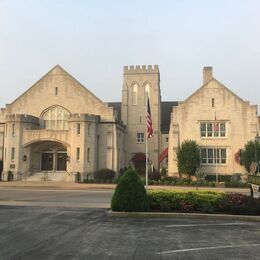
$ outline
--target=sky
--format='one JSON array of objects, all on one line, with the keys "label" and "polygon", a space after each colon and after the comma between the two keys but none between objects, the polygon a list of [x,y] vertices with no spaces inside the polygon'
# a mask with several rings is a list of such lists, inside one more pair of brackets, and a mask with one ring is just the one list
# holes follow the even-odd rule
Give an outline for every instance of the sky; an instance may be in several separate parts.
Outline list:
[{"label": "sky", "polygon": [[159,65],[161,82],[161,93],[163,101],[183,101],[202,85],[202,70],[204,66],[213,66],[214,77],[243,99],[260,106],[260,85],[259,81],[260,69],[260,0],[124,0],[0,0],[0,108],[11,102],[25,91],[56,65],[59,64],[99,98],[105,102],[121,101],[123,78],[123,65]]}]

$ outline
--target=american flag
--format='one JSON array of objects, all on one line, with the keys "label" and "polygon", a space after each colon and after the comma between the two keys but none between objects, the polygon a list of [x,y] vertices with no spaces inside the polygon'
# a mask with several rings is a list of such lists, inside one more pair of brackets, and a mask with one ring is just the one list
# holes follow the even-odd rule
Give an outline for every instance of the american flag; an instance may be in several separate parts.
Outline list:
[{"label": "american flag", "polygon": [[147,97],[147,138],[151,138],[153,135],[152,121],[151,112],[150,106],[149,97]]}]

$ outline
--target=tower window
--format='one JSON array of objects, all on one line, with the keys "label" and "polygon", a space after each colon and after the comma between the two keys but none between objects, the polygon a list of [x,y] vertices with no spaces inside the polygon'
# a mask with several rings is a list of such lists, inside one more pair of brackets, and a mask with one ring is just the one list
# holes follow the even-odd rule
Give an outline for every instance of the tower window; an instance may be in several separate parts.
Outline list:
[{"label": "tower window", "polygon": [[77,135],[81,134],[80,133],[80,123],[77,123]]},{"label": "tower window", "polygon": [[11,149],[11,161],[14,161],[15,157],[15,149],[13,146]]},{"label": "tower window", "polygon": [[215,107],[215,99],[213,97],[211,101],[212,101],[212,107]]},{"label": "tower window", "polygon": [[133,105],[137,105],[138,93],[138,87],[136,83],[133,87],[132,94],[132,101]]},{"label": "tower window", "polygon": [[150,86],[148,83],[145,85],[144,92],[145,90],[144,97],[145,97],[144,99],[144,103],[146,106],[146,96],[148,95],[150,101],[151,101],[150,92]]},{"label": "tower window", "polygon": [[80,159],[80,149],[78,146],[76,149],[76,158],[78,162]]},{"label": "tower window", "polygon": [[55,94],[57,97],[58,93],[58,87],[55,87]]},{"label": "tower window", "polygon": [[90,162],[90,148],[88,148],[87,151],[87,161]]},{"label": "tower window", "polygon": [[12,135],[14,138],[15,134],[15,124],[12,124]]}]

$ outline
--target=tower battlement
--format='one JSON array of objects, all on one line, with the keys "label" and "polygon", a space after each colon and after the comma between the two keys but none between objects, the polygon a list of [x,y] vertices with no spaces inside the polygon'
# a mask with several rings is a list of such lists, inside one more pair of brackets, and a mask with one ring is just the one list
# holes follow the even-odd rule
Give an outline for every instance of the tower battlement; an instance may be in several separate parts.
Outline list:
[{"label": "tower battlement", "polygon": [[157,65],[138,65],[134,66],[133,65],[129,66],[124,66],[124,74],[136,74],[153,73],[159,73],[159,66]]}]

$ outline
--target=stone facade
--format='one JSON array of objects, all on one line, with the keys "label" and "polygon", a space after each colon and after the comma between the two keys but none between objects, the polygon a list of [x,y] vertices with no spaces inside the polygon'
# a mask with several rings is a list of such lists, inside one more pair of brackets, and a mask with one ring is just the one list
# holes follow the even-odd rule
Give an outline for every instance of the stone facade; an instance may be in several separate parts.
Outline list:
[{"label": "stone facade", "polygon": [[194,93],[178,106],[173,108],[171,118],[171,122],[169,136],[169,174],[178,174],[176,155],[176,151],[183,141],[188,139],[195,140],[200,147],[202,160],[201,163],[201,169],[206,173],[218,173],[222,174],[245,173],[245,168],[238,163],[235,159],[235,154],[239,152],[249,140],[254,140],[256,135],[259,131],[259,123],[257,113],[257,106],[251,105],[246,101],[243,100],[214,78],[212,67],[205,67],[203,71],[203,85]]},{"label": "stone facade", "polygon": [[159,168],[159,163],[158,159],[161,151],[161,133],[160,129],[161,115],[160,74],[159,76],[159,69],[157,65],[153,66],[136,66],[124,67],[124,78],[122,95],[121,114],[121,119],[126,127],[125,141],[126,147],[126,165],[129,164],[134,163],[133,158],[136,154],[141,153],[145,154],[146,119],[146,93],[148,93],[150,104],[153,128],[153,137],[148,140],[148,156],[150,165],[157,169]]},{"label": "stone facade", "polygon": [[104,103],[81,84],[61,67],[57,65],[23,94],[0,111],[0,171],[3,179],[7,179],[11,172],[14,179],[32,179],[37,176],[46,177],[57,180],[57,176],[62,176],[62,180],[74,181],[76,177],[81,180],[103,168],[114,169],[117,173],[121,168],[131,165],[143,172],[145,167],[146,113],[146,93],[148,93],[150,103],[154,135],[148,141],[148,155],[150,170],[159,170],[166,167],[170,175],[178,173],[177,167],[176,154],[177,149],[184,140],[189,139],[195,140],[201,148],[202,162],[201,167],[204,172],[209,173],[219,172],[223,174],[244,173],[245,169],[233,159],[247,141],[254,139],[259,130],[259,118],[257,114],[257,107],[251,105],[237,96],[213,77],[212,67],[204,67],[203,86],[183,102],[161,101],[160,80],[160,74],[158,65],[124,67],[122,102]]},{"label": "stone facade", "polygon": [[52,70],[12,103],[7,105],[6,108],[1,110],[0,123],[0,151],[3,151],[4,156],[3,161],[4,165],[2,179],[8,179],[8,173],[12,173],[14,179],[27,179],[39,172],[47,172],[50,177],[53,172],[63,172],[63,176],[62,180],[74,181],[77,172],[81,179],[101,168],[109,168],[117,171],[124,166],[124,137],[125,127],[116,121],[113,109],[96,97],[63,69],[59,66],[55,66]]}]

